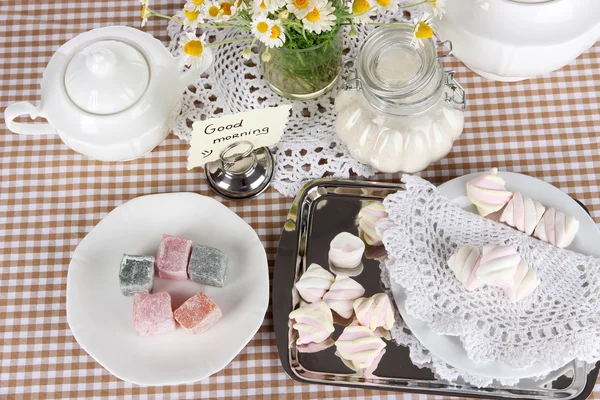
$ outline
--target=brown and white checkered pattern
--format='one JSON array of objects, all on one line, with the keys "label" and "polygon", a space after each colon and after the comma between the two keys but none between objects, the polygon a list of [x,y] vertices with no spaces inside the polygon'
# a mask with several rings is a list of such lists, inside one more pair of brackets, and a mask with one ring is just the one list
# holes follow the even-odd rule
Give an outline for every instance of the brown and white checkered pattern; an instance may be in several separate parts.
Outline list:
[{"label": "brown and white checkered pattern", "polygon": [[[93,161],[68,149],[57,137],[29,137],[12,134],[1,126],[0,240],[0,398],[111,398],[221,398],[225,397],[332,398],[397,398],[403,396],[391,393],[300,384],[286,376],[278,361],[270,309],[260,330],[246,348],[222,371],[200,383],[179,386],[141,387],[121,381],[112,376],[81,349],[72,336],[66,320],[65,302],[67,269],[71,255],[80,240],[113,208],[137,196],[156,193],[190,191],[212,196],[201,171],[186,169],[186,145],[172,135],[150,154],[136,161],[124,163],[104,163]],[[599,180],[600,176],[600,48],[598,44],[563,70],[520,83],[499,83],[487,81],[473,74],[455,60],[452,65],[469,96],[469,109],[464,132],[449,155],[423,172],[424,177],[438,183],[460,175],[496,166],[506,170],[529,174],[554,184],[585,203],[596,220],[600,218]],[[18,101],[39,102],[42,72],[54,51],[67,40],[88,29],[110,25],[139,25],[139,4],[137,0],[111,1],[53,1],[1,0],[0,8],[0,112],[9,104]],[[271,189],[257,199],[236,203],[219,199],[252,225],[262,239],[272,266],[280,232],[291,201]],[[173,14],[183,1],[152,1],[156,11]],[[166,40],[164,20],[150,20],[146,30]],[[383,180],[398,181],[399,174],[378,176]],[[600,400],[600,383],[592,397]],[[403,398],[414,399],[427,397],[407,394]]]}]

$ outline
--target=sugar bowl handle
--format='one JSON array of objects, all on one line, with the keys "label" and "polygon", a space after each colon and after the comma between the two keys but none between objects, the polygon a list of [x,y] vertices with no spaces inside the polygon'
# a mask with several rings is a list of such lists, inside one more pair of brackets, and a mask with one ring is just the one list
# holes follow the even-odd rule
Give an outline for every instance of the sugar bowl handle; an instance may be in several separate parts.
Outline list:
[{"label": "sugar bowl handle", "polygon": [[19,116],[28,115],[33,119],[40,117],[46,118],[40,107],[37,107],[27,102],[19,102],[9,105],[5,110],[4,115],[7,129],[17,134],[32,135],[48,135],[56,133],[54,129],[49,123],[43,123],[39,124],[15,122],[14,120]]}]

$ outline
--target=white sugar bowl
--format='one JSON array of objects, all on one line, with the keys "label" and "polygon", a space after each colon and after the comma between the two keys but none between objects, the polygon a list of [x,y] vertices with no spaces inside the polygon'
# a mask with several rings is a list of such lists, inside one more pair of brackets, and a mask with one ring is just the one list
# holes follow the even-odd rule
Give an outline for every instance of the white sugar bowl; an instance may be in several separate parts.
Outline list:
[{"label": "white sugar bowl", "polygon": [[435,22],[441,38],[452,41],[454,48],[453,55],[462,61],[469,69],[486,78],[501,81],[516,81],[526,79],[559,69],[571,62],[592,46],[600,36],[600,0],[487,0],[478,4],[474,1],[460,1],[452,0],[445,3],[446,14]]},{"label": "white sugar bowl", "polygon": [[[209,67],[212,61],[212,54],[206,48],[201,65],[194,66],[183,73],[183,58],[173,57],[162,43],[149,34],[134,28],[122,26],[114,26],[92,30],[77,36],[60,47],[52,57],[43,74],[41,85],[41,103],[37,106],[24,102],[15,103],[5,108],[6,127],[14,133],[29,135],[47,135],[58,134],[66,145],[78,152],[101,161],[120,161],[138,158],[154,149],[168,134],[174,117],[180,112],[183,89]],[[15,122],[17,116],[44,117],[49,122],[41,124]]]}]

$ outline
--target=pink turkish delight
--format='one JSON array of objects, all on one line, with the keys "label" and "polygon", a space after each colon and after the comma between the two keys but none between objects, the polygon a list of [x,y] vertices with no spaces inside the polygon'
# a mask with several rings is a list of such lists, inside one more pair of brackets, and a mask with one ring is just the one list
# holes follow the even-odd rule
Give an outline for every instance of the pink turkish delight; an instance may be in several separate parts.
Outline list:
[{"label": "pink turkish delight", "polygon": [[185,301],[180,307],[175,310],[174,316],[178,323],[185,329],[195,334],[206,331],[222,317],[222,313],[218,306],[207,296],[203,293],[199,293]]},{"label": "pink turkish delight", "polygon": [[156,265],[159,277],[169,279],[180,280],[184,280],[188,279],[187,271],[187,267],[192,247],[192,241],[168,235],[163,235],[163,237],[156,258]]},{"label": "pink turkish delight", "polygon": [[158,335],[174,331],[176,327],[171,304],[171,298],[169,294],[164,292],[153,294],[137,294],[134,296],[133,309],[133,317],[135,329],[140,336],[149,336]]}]

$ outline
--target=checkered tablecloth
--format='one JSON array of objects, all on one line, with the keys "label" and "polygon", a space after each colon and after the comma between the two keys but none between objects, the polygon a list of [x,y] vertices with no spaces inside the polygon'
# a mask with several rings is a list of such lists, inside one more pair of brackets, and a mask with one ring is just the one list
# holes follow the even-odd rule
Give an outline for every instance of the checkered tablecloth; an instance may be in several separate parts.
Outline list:
[{"label": "checkered tablecloth", "polygon": [[[147,194],[187,191],[213,196],[201,171],[186,169],[187,145],[171,135],[149,155],[131,162],[120,163],[95,162],[68,149],[58,137],[19,136],[6,131],[2,118],[0,141],[1,164],[0,213],[0,399],[37,398],[190,398],[270,397],[335,398],[402,398],[401,394],[300,384],[287,377],[278,361],[270,309],[260,330],[249,344],[224,370],[199,383],[179,386],[141,387],[121,381],[107,372],[78,345],[67,326],[65,305],[67,268],[73,251],[86,234],[111,210],[130,199]],[[457,176],[495,166],[537,177],[553,184],[585,203],[596,220],[600,221],[600,110],[600,48],[598,44],[562,70],[520,83],[497,83],[484,80],[470,72],[457,61],[451,61],[458,78],[468,92],[469,104],[464,132],[448,156],[422,173],[427,179],[440,183]],[[74,36],[89,29],[110,25],[139,25],[139,1],[67,1],[1,0],[0,7],[0,111],[13,101],[39,102],[42,73],[53,52]],[[235,203],[219,199],[254,227],[266,247],[271,268],[283,222],[292,199],[283,197],[271,189],[257,199]],[[156,1],[152,2],[157,11],[172,14],[182,1]],[[165,20],[151,20],[146,30],[165,40]],[[400,175],[380,175],[380,180],[398,181]],[[595,398],[600,399],[600,384],[596,384]],[[407,394],[403,398],[412,399],[427,397]]]}]

